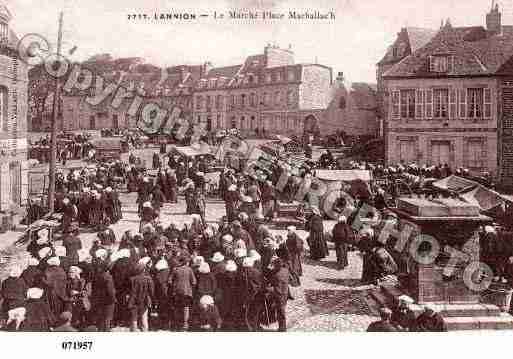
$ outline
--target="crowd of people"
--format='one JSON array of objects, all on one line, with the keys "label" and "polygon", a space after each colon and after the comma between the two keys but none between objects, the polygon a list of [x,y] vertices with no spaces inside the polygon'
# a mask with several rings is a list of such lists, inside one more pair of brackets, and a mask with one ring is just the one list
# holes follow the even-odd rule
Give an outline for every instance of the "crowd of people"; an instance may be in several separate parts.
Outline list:
[{"label": "crowd of people", "polygon": [[[286,239],[272,233],[267,225],[278,216],[278,201],[291,202],[303,179],[319,168],[338,168],[332,154],[327,150],[316,163],[305,162],[298,175],[290,176],[285,186],[278,190],[278,183],[285,168],[274,166],[267,170],[267,179],[263,180],[233,168],[225,167],[220,174],[215,194],[224,201],[226,213],[218,224],[207,223],[205,215],[208,195],[206,174],[212,165],[206,157],[186,159],[171,153],[164,159],[156,153],[151,164],[157,175],[151,176],[143,161],[131,153],[127,164],[120,161],[90,165],[78,170],[57,174],[55,208],[62,213],[62,238],[53,238],[48,231],[42,230],[29,240],[27,268],[14,267],[2,285],[0,294],[3,299],[1,311],[6,329],[31,331],[88,330],[109,331],[115,327],[128,327],[132,330],[261,330],[263,326],[277,321],[279,330],[286,330],[286,304],[293,297],[290,287],[300,286],[305,243],[293,227],[288,227]],[[387,209],[391,204],[387,199],[395,191],[375,185],[366,195],[357,195],[353,204],[334,202],[345,209],[329,234],[324,228],[324,215],[318,207],[309,205],[308,194],[304,199],[310,213],[303,213],[310,259],[316,262],[328,257],[328,241],[333,241],[339,269],[348,267],[348,251],[359,250],[363,260],[362,283],[375,283],[405,274],[408,270],[404,253],[398,252],[393,239],[384,243],[377,240],[382,227],[400,229],[397,214]],[[368,163],[351,162],[350,168],[370,170],[376,178],[403,179],[413,184],[427,178],[440,178],[453,174],[448,166],[422,167],[412,164],[386,168]],[[119,195],[124,185],[128,193],[137,193],[137,211],[140,217],[139,229],[116,236],[111,226],[123,217]],[[501,236],[486,227],[483,245],[489,244],[488,258],[499,280],[507,280],[509,264],[513,267],[513,260],[508,256],[498,263],[497,253]],[[165,227],[161,210],[164,203],[177,204],[179,195],[183,195],[191,221],[181,228],[173,223]],[[402,330],[436,330],[426,324],[397,325],[388,309],[383,308],[383,319],[368,330],[392,327]],[[78,230],[87,226],[98,233],[90,250],[82,243]],[[377,213],[367,213],[366,221],[355,231],[360,209],[365,204],[371,204]],[[468,172],[462,169],[454,172],[466,177]]]}]

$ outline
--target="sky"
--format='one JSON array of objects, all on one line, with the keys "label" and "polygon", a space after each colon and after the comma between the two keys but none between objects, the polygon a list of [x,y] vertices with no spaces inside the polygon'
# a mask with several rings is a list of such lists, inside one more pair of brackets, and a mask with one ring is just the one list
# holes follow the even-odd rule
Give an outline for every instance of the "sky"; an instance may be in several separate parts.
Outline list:
[{"label": "sky", "polygon": [[[69,59],[79,61],[100,53],[109,53],[114,57],[143,57],[147,62],[160,66],[172,66],[182,64],[198,64],[210,61],[215,66],[237,65],[243,62],[246,56],[262,53],[266,44],[271,43],[286,48],[291,47],[295,54],[296,63],[317,63],[332,67],[335,74],[341,70],[349,81],[375,82],[376,64],[383,56],[401,28],[407,26],[439,29],[442,20],[450,19],[452,26],[468,26],[485,25],[485,14],[490,10],[491,0],[143,0],[4,0],[13,16],[11,25],[20,38],[27,33],[38,33],[54,44],[57,38],[57,22],[59,11],[64,11],[63,51],[78,47]],[[213,12],[226,13],[230,10],[270,11],[287,14],[289,10],[306,11],[335,12],[336,20],[213,20]],[[149,13],[183,12],[208,13],[210,17],[190,22],[169,21],[163,22],[128,20],[128,14]],[[513,25],[513,0],[498,1],[502,12],[503,24]]]}]

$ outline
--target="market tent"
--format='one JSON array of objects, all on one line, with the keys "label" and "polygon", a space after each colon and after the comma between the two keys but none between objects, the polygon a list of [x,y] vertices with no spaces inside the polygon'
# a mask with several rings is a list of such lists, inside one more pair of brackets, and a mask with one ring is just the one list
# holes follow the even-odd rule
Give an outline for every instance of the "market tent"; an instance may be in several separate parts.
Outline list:
[{"label": "market tent", "polygon": [[469,203],[478,205],[482,211],[489,211],[503,204],[507,199],[500,194],[482,185],[475,181],[457,176],[453,175],[441,180],[433,182],[433,187],[447,191],[447,190],[455,192],[463,199]]},{"label": "market tent", "polygon": [[470,190],[476,186],[480,185],[479,183],[471,180],[454,175],[445,178],[434,182],[432,184],[434,187],[445,191],[451,191],[459,193],[465,192]]},{"label": "market tent", "polygon": [[365,182],[371,182],[371,174],[369,170],[317,170],[315,177],[325,181],[335,181],[350,182],[358,180]]},{"label": "market tent", "polygon": [[497,207],[505,202],[505,200],[500,194],[481,185],[479,185],[472,190],[461,195],[466,201],[472,204],[478,205],[483,211],[488,211]]},{"label": "market tent", "polygon": [[171,148],[171,152],[175,152],[183,156],[191,158],[192,157],[200,156],[205,155],[212,155],[211,149],[210,146],[205,144],[197,147],[189,146],[174,146]]}]

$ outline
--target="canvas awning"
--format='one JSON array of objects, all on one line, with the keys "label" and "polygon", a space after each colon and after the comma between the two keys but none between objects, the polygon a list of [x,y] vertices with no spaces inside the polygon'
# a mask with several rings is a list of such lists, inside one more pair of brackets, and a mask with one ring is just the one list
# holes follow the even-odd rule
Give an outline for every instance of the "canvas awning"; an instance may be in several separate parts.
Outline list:
[{"label": "canvas awning", "polygon": [[472,204],[478,205],[483,211],[488,211],[497,207],[505,202],[505,200],[500,194],[481,185],[479,185],[472,190],[461,195],[465,200]]},{"label": "canvas awning", "polygon": [[315,177],[325,181],[337,181],[350,182],[358,180],[360,181],[369,182],[371,181],[371,174],[369,170],[317,170]]},{"label": "canvas awning", "polygon": [[197,147],[187,146],[173,146],[171,150],[172,151],[186,157],[193,157],[205,155],[212,155],[211,150],[209,145],[202,145]]},{"label": "canvas awning", "polygon": [[433,186],[439,189],[452,191],[458,194],[469,203],[477,205],[481,208],[482,211],[488,211],[497,207],[506,201],[507,199],[500,194],[482,185],[475,181],[453,175],[438,181],[433,182]]},{"label": "canvas awning", "polygon": [[481,185],[474,181],[454,175],[445,178],[434,182],[431,184],[436,188],[447,191],[447,190],[459,193],[465,192],[475,187]]}]

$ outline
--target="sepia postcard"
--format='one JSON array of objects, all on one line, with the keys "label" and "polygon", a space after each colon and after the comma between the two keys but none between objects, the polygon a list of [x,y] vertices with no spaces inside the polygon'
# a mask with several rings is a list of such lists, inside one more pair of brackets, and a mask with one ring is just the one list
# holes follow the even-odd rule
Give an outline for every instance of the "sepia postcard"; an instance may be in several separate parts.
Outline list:
[{"label": "sepia postcard", "polygon": [[[0,343],[25,339],[26,332],[37,332],[44,344],[61,353],[94,352],[112,332],[127,345],[150,343],[153,338],[191,338],[239,333],[277,333],[276,338],[287,338],[283,332],[308,333],[400,332],[413,338],[413,333],[449,332],[455,338],[474,333],[509,333],[513,324],[513,2],[489,0],[446,1],[352,0],[100,0],[5,0],[0,2]],[[53,333],[45,340],[41,333]]]}]

